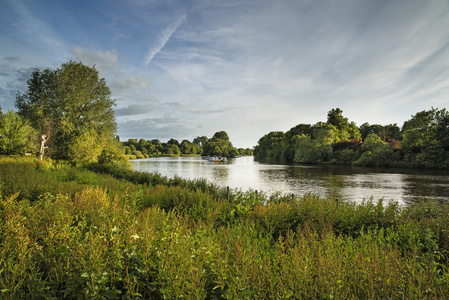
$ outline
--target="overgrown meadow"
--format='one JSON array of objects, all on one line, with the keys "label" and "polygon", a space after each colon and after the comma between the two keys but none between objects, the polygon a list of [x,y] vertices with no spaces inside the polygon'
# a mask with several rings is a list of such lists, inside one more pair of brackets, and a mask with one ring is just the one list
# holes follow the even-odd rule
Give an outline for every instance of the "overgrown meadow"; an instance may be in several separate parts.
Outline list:
[{"label": "overgrown meadow", "polygon": [[311,299],[449,299],[448,251],[449,247],[449,205],[428,201],[406,208],[379,200],[366,202],[360,205],[338,202],[312,195],[296,196],[235,190],[228,195],[225,189],[201,180],[168,179],[157,174],[149,174],[95,164],[74,167],[69,164],[51,161],[43,162],[29,158],[0,157],[0,299]]}]

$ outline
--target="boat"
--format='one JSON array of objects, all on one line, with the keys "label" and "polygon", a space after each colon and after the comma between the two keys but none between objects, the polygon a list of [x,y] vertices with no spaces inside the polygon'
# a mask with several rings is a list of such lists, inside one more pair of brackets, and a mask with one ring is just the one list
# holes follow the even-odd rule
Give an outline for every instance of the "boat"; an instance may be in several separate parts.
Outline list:
[{"label": "boat", "polygon": [[224,163],[228,161],[226,157],[208,156],[210,157],[208,158],[210,162],[222,162]]}]

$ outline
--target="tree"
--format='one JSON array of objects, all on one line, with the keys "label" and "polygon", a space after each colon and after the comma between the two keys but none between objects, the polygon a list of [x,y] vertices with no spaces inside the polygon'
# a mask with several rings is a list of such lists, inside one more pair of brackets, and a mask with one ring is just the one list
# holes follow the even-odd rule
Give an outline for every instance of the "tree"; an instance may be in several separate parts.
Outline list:
[{"label": "tree", "polygon": [[216,132],[213,137],[214,139],[218,139],[226,141],[229,141],[229,137],[227,133],[224,131],[218,131],[220,132]]},{"label": "tree", "polygon": [[384,126],[377,124],[370,125],[369,123],[365,122],[360,126],[359,130],[361,135],[361,139],[364,140],[369,134],[373,134],[373,133],[377,135],[384,141],[386,141],[390,139],[395,139],[397,140],[401,138],[400,128],[395,124],[391,124]]},{"label": "tree", "polygon": [[336,138],[335,143],[342,140],[346,140],[361,139],[361,135],[359,129],[354,122],[349,122],[347,118],[342,115],[343,112],[339,107],[328,112],[327,119],[327,124],[335,126],[336,130],[335,135]]},{"label": "tree", "polygon": [[282,142],[284,138],[285,134],[280,131],[274,131],[267,134],[258,140],[258,144],[255,146],[253,154],[254,154],[254,158],[258,161],[265,162],[277,162],[277,158],[280,158],[281,154],[282,146]]},{"label": "tree", "polygon": [[405,160],[414,166],[439,167],[447,167],[449,164],[449,152],[445,149],[449,149],[449,113],[444,109],[440,110],[433,108],[430,110],[425,110],[417,113],[409,120],[405,122],[402,128],[403,138],[400,149],[404,155]]},{"label": "tree", "polygon": [[301,135],[312,136],[313,127],[309,124],[299,124],[286,132],[282,140],[282,145],[280,150],[281,152],[280,158],[278,158],[277,151],[275,153],[276,159],[272,162],[287,163],[291,163],[294,161],[295,153],[295,145],[297,137]]},{"label": "tree", "polygon": [[167,145],[171,146],[174,145],[178,146],[178,147],[180,146],[179,142],[175,139],[171,138],[167,143]]},{"label": "tree", "polygon": [[314,129],[314,136],[313,140],[310,136],[302,134],[303,135],[298,136],[295,145],[295,153],[294,162],[305,163],[319,163],[329,161],[332,157],[332,145],[334,138],[334,133],[332,130],[324,129]]},{"label": "tree", "polygon": [[201,148],[202,147],[207,143],[208,139],[206,136],[200,136],[202,137],[198,137],[193,140],[193,143],[197,145]]},{"label": "tree", "polygon": [[0,115],[0,154],[10,155],[13,154],[18,154],[23,152],[31,147],[30,140],[33,134],[33,130],[32,129],[25,120],[13,111],[11,109],[5,113]]},{"label": "tree", "polygon": [[181,151],[179,147],[175,144],[170,144],[172,145],[169,145],[166,151],[168,151],[165,153],[173,155],[178,156],[181,154]]},{"label": "tree", "polygon": [[187,140],[183,140],[181,143],[180,148],[182,154],[196,154],[196,149],[192,146],[194,146],[194,144]]},{"label": "tree", "polygon": [[227,133],[223,131],[221,131],[214,134],[213,138],[209,139],[203,147],[202,155],[208,156],[213,155],[228,157],[235,157],[239,155],[237,151],[229,140],[229,137]]},{"label": "tree", "polygon": [[[53,157],[63,159],[71,159],[76,151],[73,147],[88,134],[100,139],[113,140],[116,130],[115,113],[113,109],[115,102],[111,97],[111,92],[104,79],[99,77],[98,70],[93,67],[89,67],[77,62],[71,61],[54,70],[47,69],[41,70],[35,68],[27,83],[27,91],[23,93],[18,93],[16,99],[16,105],[19,115],[29,121],[39,134],[45,134],[47,138],[47,143]],[[85,145],[87,152],[94,151],[97,144]]]},{"label": "tree", "polygon": [[339,129],[343,129],[344,128],[349,124],[348,119],[348,118],[343,117],[342,113],[344,112],[339,108],[335,108],[337,109],[332,109],[328,112],[327,117],[327,123],[335,126]]}]

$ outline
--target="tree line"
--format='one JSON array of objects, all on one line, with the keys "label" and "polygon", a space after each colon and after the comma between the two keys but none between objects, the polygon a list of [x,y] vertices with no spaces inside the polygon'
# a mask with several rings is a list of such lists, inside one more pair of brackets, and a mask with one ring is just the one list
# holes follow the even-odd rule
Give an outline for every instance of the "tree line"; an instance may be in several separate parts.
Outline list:
[{"label": "tree line", "polygon": [[262,162],[290,164],[295,163],[315,163],[348,164],[367,166],[425,167],[430,168],[449,168],[449,113],[444,109],[433,108],[419,112],[412,116],[410,120],[405,121],[401,128],[396,124],[383,125],[364,123],[359,127],[344,116],[340,108],[329,110],[326,122],[319,122],[313,125],[307,124],[300,124],[292,128],[288,132],[273,131],[260,138],[254,149],[255,160]]},{"label": "tree line", "polygon": [[205,136],[199,136],[191,141],[184,139],[180,144],[178,140],[172,138],[165,143],[157,139],[148,140],[142,139],[129,139],[122,143],[125,154],[133,158],[144,158],[168,155],[173,156],[187,155],[220,156],[228,157],[249,156],[253,154],[253,149],[247,148],[235,148],[230,141],[228,134],[224,131],[219,131],[214,134],[212,138],[209,138]]},{"label": "tree line", "polygon": [[116,135],[117,129],[114,107],[117,103],[112,99],[110,89],[95,67],[90,67],[78,62],[70,61],[53,70],[48,68],[43,70],[35,69],[28,80],[26,91],[17,93],[15,105],[18,112],[10,110],[4,113],[0,110],[0,154],[9,155],[28,153],[35,153],[42,160],[45,154],[54,159],[60,159],[70,161],[74,163],[97,162],[104,164],[117,164],[129,167],[129,155],[139,158],[164,155],[213,155],[231,157],[236,157],[242,155],[252,155],[252,149],[236,149],[230,141],[227,132],[219,131],[210,139],[204,136],[195,138],[192,142],[184,139],[180,144],[176,139],[171,139],[166,143],[162,143],[158,140],[132,139],[122,143]]}]

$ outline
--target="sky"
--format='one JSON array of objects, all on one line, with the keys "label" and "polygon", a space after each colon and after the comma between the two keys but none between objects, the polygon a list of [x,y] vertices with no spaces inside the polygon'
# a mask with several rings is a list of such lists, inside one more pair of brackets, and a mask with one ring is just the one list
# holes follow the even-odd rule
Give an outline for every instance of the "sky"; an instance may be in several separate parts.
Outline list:
[{"label": "sky", "polygon": [[359,126],[364,123],[387,125],[396,123],[400,126],[418,112],[433,108],[449,108],[449,0],[164,0],[0,0],[0,105],[3,111],[14,109],[16,93],[26,91],[26,82],[34,68],[54,69],[71,60],[96,67],[109,86],[116,103],[117,133],[122,141],[132,138],[157,139],[164,143],[172,138],[191,141],[198,136],[212,137],[215,132],[226,131],[235,147],[252,148],[261,137],[272,131],[287,131],[300,123],[311,124],[327,120],[327,112],[334,108],[341,108],[344,116]]}]

